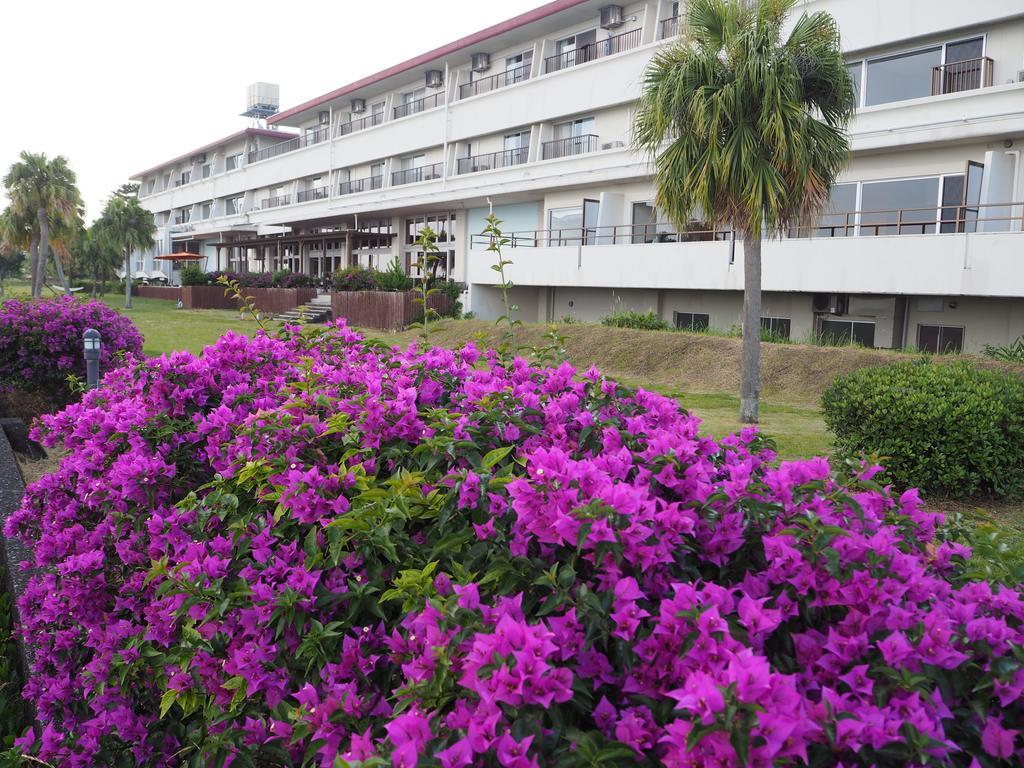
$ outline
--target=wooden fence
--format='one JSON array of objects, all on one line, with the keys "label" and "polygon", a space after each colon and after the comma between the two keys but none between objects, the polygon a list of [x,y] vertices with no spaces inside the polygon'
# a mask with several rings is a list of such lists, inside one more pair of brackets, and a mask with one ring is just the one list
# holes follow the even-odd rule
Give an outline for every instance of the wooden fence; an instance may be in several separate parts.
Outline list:
[{"label": "wooden fence", "polygon": [[[252,297],[257,308],[267,314],[279,314],[295,308],[315,298],[318,292],[315,288],[245,288],[241,289],[243,295]],[[218,309],[235,310],[239,309],[239,303],[233,296],[226,296],[224,286],[184,286],[181,290],[184,304],[186,309]]]},{"label": "wooden fence", "polygon": [[[332,314],[335,319],[345,318],[349,325],[384,330],[400,330],[419,320],[422,315],[422,306],[414,301],[419,295],[416,291],[396,292],[372,291],[345,291],[331,293]],[[452,308],[452,300],[440,294],[429,296],[428,305],[440,314],[450,312]]]}]

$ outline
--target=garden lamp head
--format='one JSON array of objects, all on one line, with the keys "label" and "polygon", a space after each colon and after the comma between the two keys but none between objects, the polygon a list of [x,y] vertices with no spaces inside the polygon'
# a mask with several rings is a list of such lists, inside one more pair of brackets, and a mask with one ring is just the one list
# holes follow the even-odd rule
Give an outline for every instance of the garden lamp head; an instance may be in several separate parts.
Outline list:
[{"label": "garden lamp head", "polygon": [[83,337],[85,360],[99,360],[101,347],[101,338],[99,332],[90,328],[85,331]]}]

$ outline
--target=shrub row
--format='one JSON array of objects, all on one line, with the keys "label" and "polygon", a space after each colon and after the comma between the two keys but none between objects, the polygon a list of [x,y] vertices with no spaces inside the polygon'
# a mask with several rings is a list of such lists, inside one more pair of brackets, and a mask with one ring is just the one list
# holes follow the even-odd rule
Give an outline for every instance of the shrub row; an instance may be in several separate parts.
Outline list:
[{"label": "shrub row", "polygon": [[189,265],[181,271],[181,283],[186,286],[216,284],[221,277],[226,277],[245,288],[301,288],[312,287],[317,284],[316,279],[311,276],[286,270],[281,270],[270,273],[237,273],[221,271],[206,272],[200,268]]},{"label": "shrub row", "polygon": [[983,495],[1018,497],[1024,493],[1024,381],[1014,376],[975,368],[968,362],[935,365],[924,360],[863,369],[838,379],[823,393],[822,404],[825,422],[835,436],[836,455],[841,459],[867,454],[883,457],[887,478],[901,486],[912,485],[934,493],[955,497]]},{"label": "shrub row", "polygon": [[568,366],[541,368],[473,347],[403,351],[365,342],[341,325],[307,335],[225,335],[199,359],[186,353],[135,362],[108,377],[106,386],[44,422],[41,439],[68,448],[58,470],[32,486],[7,530],[34,545],[38,565],[23,602],[27,635],[39,647],[28,692],[39,708],[43,729],[18,741],[21,748],[54,765],[413,766],[772,766],[1020,765],[1024,722],[1024,600],[1018,589],[971,579],[969,550],[936,535],[943,516],[923,510],[915,491],[895,494],[871,481],[877,466],[838,478],[823,459],[780,463],[752,429],[718,440],[701,435],[700,423],[669,398],[617,386],[594,369],[581,375]]}]

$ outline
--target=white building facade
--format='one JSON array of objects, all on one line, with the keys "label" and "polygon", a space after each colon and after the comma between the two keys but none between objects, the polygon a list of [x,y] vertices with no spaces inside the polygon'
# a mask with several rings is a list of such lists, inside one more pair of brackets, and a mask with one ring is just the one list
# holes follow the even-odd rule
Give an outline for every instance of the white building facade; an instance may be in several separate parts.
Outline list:
[{"label": "white building facade", "polygon": [[[441,272],[468,285],[467,308],[485,319],[504,313],[482,230],[491,209],[515,244],[505,250],[514,296],[524,321],[595,320],[619,310],[653,311],[680,327],[729,329],[740,323],[743,279],[741,251],[730,234],[698,223],[680,234],[653,208],[654,188],[649,163],[629,148],[632,112],[646,64],[679,34],[681,4],[665,0],[619,5],[599,0],[558,0],[270,117],[270,129],[249,129],[138,174],[141,200],[158,218],[157,251],[191,251],[206,256],[207,269],[290,270],[323,276],[353,264],[385,268],[395,259],[414,272],[416,235],[426,224],[440,234]],[[825,336],[881,347],[976,351],[986,344],[1007,344],[1024,332],[1024,4],[1019,0],[805,0],[795,12],[825,10],[836,16],[861,105],[849,128],[853,155],[832,195],[830,211],[815,226],[763,244],[764,327],[795,339]],[[135,266],[150,271],[152,254],[144,254]]]}]

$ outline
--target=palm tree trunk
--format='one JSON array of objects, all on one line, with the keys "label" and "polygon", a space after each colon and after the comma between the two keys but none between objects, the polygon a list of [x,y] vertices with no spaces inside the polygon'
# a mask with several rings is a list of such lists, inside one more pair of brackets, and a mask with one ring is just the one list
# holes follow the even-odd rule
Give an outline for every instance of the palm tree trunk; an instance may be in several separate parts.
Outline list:
[{"label": "palm tree trunk", "polygon": [[43,287],[45,283],[45,268],[50,248],[49,241],[49,235],[48,216],[45,207],[40,206],[37,212],[39,224],[40,236],[38,267],[39,278],[34,296],[38,297],[41,296]]},{"label": "palm tree trunk", "polygon": [[30,241],[29,254],[29,271],[31,295],[36,297],[36,286],[37,280],[39,245],[38,239],[34,234]]},{"label": "palm tree trunk", "polygon": [[745,234],[743,238],[744,264],[744,291],[741,372],[740,418],[742,423],[757,423],[759,414],[760,376],[760,346],[762,301],[761,290],[761,236]]},{"label": "palm tree trunk", "polygon": [[125,309],[132,309],[132,282],[130,257],[131,253],[130,248],[125,248],[124,260],[125,274]]},{"label": "palm tree trunk", "polygon": [[55,270],[64,292],[68,296],[70,293],[70,287],[69,282],[64,272],[63,267],[62,260],[56,249],[53,249],[53,254],[55,265]]}]

